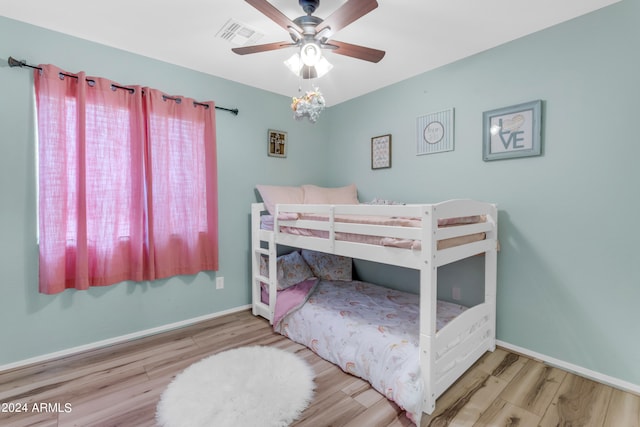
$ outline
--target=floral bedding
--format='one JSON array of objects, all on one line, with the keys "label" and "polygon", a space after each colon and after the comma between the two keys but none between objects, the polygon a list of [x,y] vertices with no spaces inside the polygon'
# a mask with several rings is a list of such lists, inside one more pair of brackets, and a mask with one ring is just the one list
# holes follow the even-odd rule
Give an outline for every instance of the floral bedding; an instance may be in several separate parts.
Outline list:
[{"label": "floral bedding", "polygon": [[[419,296],[359,281],[338,281],[320,280],[310,291],[304,304],[290,304],[292,311],[280,314],[280,318],[274,327],[276,331],[310,348],[320,356],[340,366],[344,371],[367,380],[374,388],[407,411],[407,415],[418,425],[420,420],[424,388],[419,365]],[[465,307],[438,300],[437,309],[437,330],[464,311]]]}]

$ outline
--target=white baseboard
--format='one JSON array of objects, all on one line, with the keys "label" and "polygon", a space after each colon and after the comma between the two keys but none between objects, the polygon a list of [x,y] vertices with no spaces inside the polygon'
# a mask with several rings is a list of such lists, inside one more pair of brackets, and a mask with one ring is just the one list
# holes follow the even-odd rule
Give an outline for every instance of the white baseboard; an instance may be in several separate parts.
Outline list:
[{"label": "white baseboard", "polygon": [[177,322],[112,338],[51,353],[27,359],[4,365],[0,365],[0,372],[21,367],[32,364],[40,363],[86,351],[94,350],[116,344],[177,329],[197,323],[241,311],[251,309],[251,304],[238,307]]},{"label": "white baseboard", "polygon": [[517,346],[497,339],[496,344],[506,349],[540,360],[545,363],[593,380],[597,381],[628,392],[640,395],[640,385],[631,383],[615,377],[610,376],[564,361]]}]

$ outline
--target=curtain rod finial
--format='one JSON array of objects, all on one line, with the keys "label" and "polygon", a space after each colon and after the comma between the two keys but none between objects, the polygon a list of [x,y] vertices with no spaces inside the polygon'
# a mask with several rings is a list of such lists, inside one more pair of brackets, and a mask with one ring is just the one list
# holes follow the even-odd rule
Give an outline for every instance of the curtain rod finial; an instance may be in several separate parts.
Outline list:
[{"label": "curtain rod finial", "polygon": [[8,59],[8,63],[10,67],[23,67],[25,64],[26,66],[26,61],[20,61],[10,56]]}]

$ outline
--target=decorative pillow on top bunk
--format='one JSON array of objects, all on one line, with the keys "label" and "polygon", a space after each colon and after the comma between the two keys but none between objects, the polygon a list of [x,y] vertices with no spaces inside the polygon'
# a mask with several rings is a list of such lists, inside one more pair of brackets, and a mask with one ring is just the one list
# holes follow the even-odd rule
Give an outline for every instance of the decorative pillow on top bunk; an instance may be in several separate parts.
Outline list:
[{"label": "decorative pillow on top bunk", "polygon": [[302,257],[311,269],[315,277],[325,280],[346,281],[352,281],[352,259],[348,257],[302,249],[301,253]]},{"label": "decorative pillow on top bunk", "polygon": [[289,186],[255,185],[269,214],[275,215],[275,204],[358,204],[357,189],[355,183],[347,186],[334,188],[320,187],[315,185]]},{"label": "decorative pillow on top bunk", "polygon": [[256,185],[256,188],[259,192],[266,209],[271,215],[275,215],[275,204],[304,204],[304,192],[302,187],[284,186]]},{"label": "decorative pillow on top bunk", "polygon": [[[309,278],[314,277],[314,274],[306,262],[298,251],[295,251],[288,254],[277,257],[277,290],[283,290],[304,281]],[[267,256],[262,256],[260,262],[260,274],[265,277],[269,277]]]},{"label": "decorative pillow on top bunk", "polygon": [[352,184],[347,186],[334,188],[329,188],[312,185],[303,185],[304,203],[307,204],[360,204],[357,195],[357,188],[355,184]]}]

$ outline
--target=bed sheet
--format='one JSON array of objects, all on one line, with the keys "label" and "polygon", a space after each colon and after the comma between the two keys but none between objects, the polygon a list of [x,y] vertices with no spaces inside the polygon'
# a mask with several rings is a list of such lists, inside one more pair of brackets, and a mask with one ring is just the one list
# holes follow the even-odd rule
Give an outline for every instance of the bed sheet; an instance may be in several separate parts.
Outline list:
[{"label": "bed sheet", "polygon": [[[405,239],[341,232],[335,232],[336,240],[418,250],[422,249],[420,240]],[[411,218],[387,217],[356,215],[336,215],[335,222],[402,227],[421,227],[421,219]],[[437,246],[439,250],[486,239],[485,232],[472,234],[438,241]],[[295,235],[325,238],[329,237],[328,231],[286,226],[280,226],[281,232]],[[443,219],[439,221],[439,226],[443,227],[477,223],[487,220],[481,216],[471,216],[467,217]],[[328,221],[327,215],[306,214],[302,216],[289,217],[285,214],[282,219],[288,220],[299,219],[322,221]],[[274,224],[274,218],[270,215],[262,215],[261,220],[261,228],[265,230],[273,230]]]},{"label": "bed sheet", "polygon": [[[304,305],[284,317],[277,327],[276,331],[310,348],[320,356],[341,367],[344,371],[369,381],[375,389],[407,411],[407,415],[417,423],[420,419],[424,389],[419,363],[419,296],[359,281],[346,282],[321,280]],[[467,308],[462,306],[438,300],[437,309],[437,329],[441,328]]]}]

